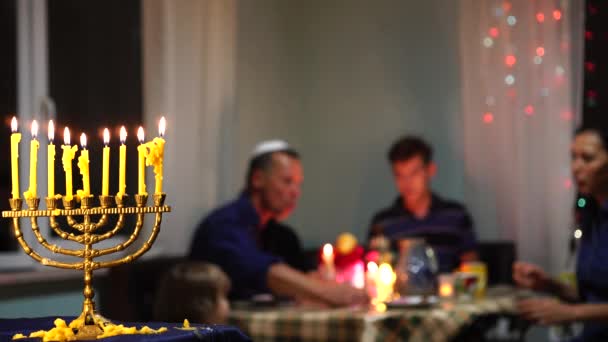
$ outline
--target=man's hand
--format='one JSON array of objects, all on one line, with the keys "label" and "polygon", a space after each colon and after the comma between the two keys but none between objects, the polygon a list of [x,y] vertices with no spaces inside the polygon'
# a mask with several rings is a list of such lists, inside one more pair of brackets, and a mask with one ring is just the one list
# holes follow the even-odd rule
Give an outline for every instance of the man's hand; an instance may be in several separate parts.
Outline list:
[{"label": "man's hand", "polygon": [[569,322],[576,320],[576,305],[566,304],[555,299],[543,298],[535,298],[522,300],[517,303],[517,309],[522,316],[527,319],[543,325],[555,324]]},{"label": "man's hand", "polygon": [[286,264],[282,263],[276,263],[269,268],[268,275],[268,286],[274,294],[292,297],[303,303],[308,303],[321,302],[331,306],[343,306],[369,303],[369,299],[365,291],[361,289],[357,289],[347,284],[339,284],[334,282],[321,279],[313,273],[306,274],[292,268]]},{"label": "man's hand", "polygon": [[513,278],[517,285],[526,288],[539,291],[544,291],[548,290],[548,286],[551,281],[550,277],[539,267],[533,264],[522,262],[515,262],[513,266]]}]

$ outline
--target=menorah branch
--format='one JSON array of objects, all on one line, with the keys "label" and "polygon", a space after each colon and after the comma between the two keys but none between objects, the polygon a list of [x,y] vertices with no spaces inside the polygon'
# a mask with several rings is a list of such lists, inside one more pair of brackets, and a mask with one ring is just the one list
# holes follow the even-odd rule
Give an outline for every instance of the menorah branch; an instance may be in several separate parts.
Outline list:
[{"label": "menorah branch", "polygon": [[[43,257],[37,253],[28,245],[23,236],[20,226],[19,218],[14,216],[13,221],[13,233],[15,237],[26,254],[38,262],[44,265],[67,269],[83,269],[83,262],[73,263],[66,263],[54,261],[47,258]],[[22,199],[11,199],[9,200],[12,211],[10,212],[16,212],[21,211],[22,203]],[[3,216],[7,211],[3,212]]]},{"label": "menorah branch", "polygon": [[30,218],[31,222],[32,230],[38,242],[45,248],[53,253],[57,253],[82,258],[83,256],[83,250],[73,250],[60,247],[54,244],[49,244],[45,238],[44,238],[40,232],[39,227],[37,223],[37,218],[33,217]]},{"label": "menorah branch", "polygon": [[[137,214],[137,218],[136,225],[133,232],[128,240],[114,247],[104,249],[100,250],[93,250],[93,254],[96,256],[101,256],[114,253],[125,249],[131,245],[138,237],[140,233],[144,221],[143,214]],[[111,236],[115,234],[118,230],[116,227],[114,230],[98,237],[95,238],[99,241],[105,238],[106,239]],[[123,223],[121,214],[121,219],[118,219],[121,227]],[[105,237],[110,234],[113,234],[107,237]],[[117,225],[118,228],[118,222]]]},{"label": "menorah branch", "polygon": [[[131,262],[135,260],[145,253],[150,249],[159,233],[162,220],[162,212],[160,212],[155,215],[155,222],[151,234],[148,239],[137,251],[130,255],[117,260],[96,263],[95,269],[99,268],[103,268],[112,267]],[[154,197],[155,206],[162,207],[165,199],[165,194],[155,194]]]}]

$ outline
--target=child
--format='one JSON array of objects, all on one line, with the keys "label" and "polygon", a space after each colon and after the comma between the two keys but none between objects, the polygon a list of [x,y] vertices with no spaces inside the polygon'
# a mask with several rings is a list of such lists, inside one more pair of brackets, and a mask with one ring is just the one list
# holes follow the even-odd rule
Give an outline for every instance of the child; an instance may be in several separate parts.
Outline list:
[{"label": "child", "polygon": [[167,322],[183,322],[185,318],[192,322],[214,324],[226,324],[230,308],[227,296],[231,285],[228,277],[218,266],[204,262],[189,261],[178,264],[173,267],[166,273],[161,281],[157,294],[154,311],[156,320]]}]

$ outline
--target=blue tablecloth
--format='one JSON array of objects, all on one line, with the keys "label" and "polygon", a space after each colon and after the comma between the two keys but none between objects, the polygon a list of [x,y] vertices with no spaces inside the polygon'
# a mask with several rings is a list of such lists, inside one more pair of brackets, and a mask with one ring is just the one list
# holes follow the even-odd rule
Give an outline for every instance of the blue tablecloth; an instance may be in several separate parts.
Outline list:
[{"label": "blue tablecloth", "polygon": [[[109,342],[123,341],[136,342],[146,341],[153,342],[170,342],[207,341],[219,342],[226,341],[250,341],[252,340],[235,327],[218,325],[213,325],[191,324],[197,330],[182,330],[176,329],[183,325],[180,323],[165,323],[159,322],[137,323],[111,321],[115,324],[123,324],[128,327],[136,326],[139,329],[145,325],[153,329],[157,329],[161,327],[167,327],[168,331],[160,334],[144,335],[126,335],[110,337],[102,340]],[[57,317],[44,317],[40,318],[0,319],[0,341],[11,341],[13,336],[19,332],[27,336],[32,332],[40,330],[48,330],[54,327],[54,321]],[[69,323],[76,317],[60,317]],[[17,341],[40,341],[40,339],[21,339]]]}]

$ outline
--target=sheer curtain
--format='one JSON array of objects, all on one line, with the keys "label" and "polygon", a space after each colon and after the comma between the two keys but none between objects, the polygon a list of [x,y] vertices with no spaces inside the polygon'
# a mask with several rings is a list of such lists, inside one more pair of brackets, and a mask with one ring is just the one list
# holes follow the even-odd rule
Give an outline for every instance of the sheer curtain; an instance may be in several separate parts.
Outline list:
[{"label": "sheer curtain", "polygon": [[162,229],[153,252],[180,255],[188,252],[192,232],[204,212],[217,205],[226,189],[223,170],[232,170],[231,159],[232,143],[227,134],[234,121],[235,92],[234,87],[236,39],[236,0],[161,0],[157,1],[142,1],[144,115],[148,132],[157,132],[156,126],[161,112],[167,119],[167,130],[164,167],[164,190],[168,195],[167,204],[173,206],[173,212],[164,216]]},{"label": "sheer curtain", "polygon": [[461,69],[464,128],[465,196],[476,220],[477,228],[482,239],[506,239],[516,241],[519,259],[535,262],[554,272],[563,270],[567,257],[567,243],[573,228],[572,214],[574,190],[569,171],[569,147],[573,130],[578,123],[580,115],[579,103],[582,81],[582,61],[583,0],[563,1],[546,0],[526,1],[493,1],[461,0]]}]

